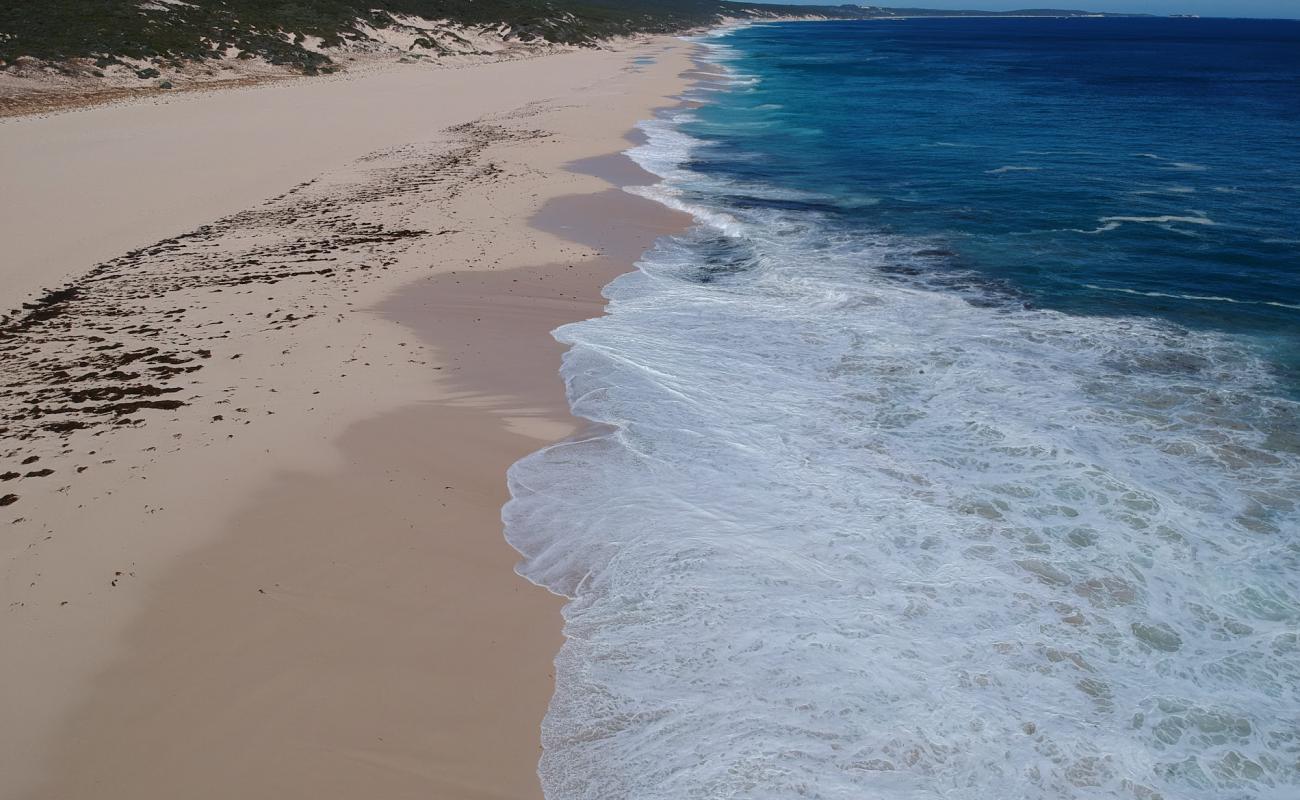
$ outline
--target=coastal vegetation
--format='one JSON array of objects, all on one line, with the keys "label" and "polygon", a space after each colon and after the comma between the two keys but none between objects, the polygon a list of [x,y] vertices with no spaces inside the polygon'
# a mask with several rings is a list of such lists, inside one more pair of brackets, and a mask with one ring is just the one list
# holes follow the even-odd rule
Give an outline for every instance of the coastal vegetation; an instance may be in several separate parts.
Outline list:
[{"label": "coastal vegetation", "polygon": [[[467,26],[500,26],[504,36],[520,42],[539,41],[583,46],[608,37],[632,33],[671,31],[710,23],[725,15],[740,16],[780,13],[861,15],[855,8],[761,7],[705,0],[598,0],[591,2],[552,2],[548,0],[255,0],[10,0],[0,5],[0,67],[24,56],[52,62],[88,57],[109,63],[120,58],[190,61],[228,57],[231,52],[309,71],[331,62],[324,51],[400,23],[406,17],[440,20]],[[309,46],[308,37],[314,38],[318,47]]]},{"label": "coastal vegetation", "polygon": [[[0,5],[0,69],[24,57],[55,64],[76,59],[93,59],[101,69],[122,59],[146,60],[160,66],[224,58],[255,58],[309,73],[328,67],[330,49],[371,38],[375,32],[403,24],[404,19],[437,20],[468,27],[495,29],[505,41],[550,43],[583,46],[614,36],[648,32],[672,32],[715,23],[721,19],[796,15],[835,18],[869,18],[982,12],[944,12],[851,5],[810,6],[695,0],[8,0]],[[411,45],[437,52],[436,43],[427,40]],[[1033,12],[1027,13],[1080,14],[1085,12]]]}]

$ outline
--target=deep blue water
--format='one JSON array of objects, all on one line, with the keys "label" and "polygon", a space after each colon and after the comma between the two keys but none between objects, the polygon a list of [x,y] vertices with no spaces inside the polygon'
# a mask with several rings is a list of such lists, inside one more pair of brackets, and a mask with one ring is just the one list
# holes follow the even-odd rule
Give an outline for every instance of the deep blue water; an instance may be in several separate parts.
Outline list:
[{"label": "deep blue water", "polygon": [[1300,305],[1297,220],[1300,24],[1215,21],[998,19],[756,25],[702,37],[698,81],[683,106],[642,124],[647,140],[629,154],[663,182],[633,190],[694,215],[694,228],[661,240],[607,290],[608,314],[555,331],[569,349],[562,369],[574,413],[597,423],[584,438],[548,447],[513,466],[506,536],[524,555],[522,574],[570,597],[540,770],[548,800],[792,800],[1066,800],[1294,800],[1300,796]]},{"label": "deep blue water", "polygon": [[924,269],[971,268],[1022,293],[1027,302],[1081,314],[1153,315],[1191,326],[1257,336],[1294,384],[1300,364],[1300,22],[1239,20],[950,19],[754,26],[729,36],[736,68],[763,79],[746,91],[720,94],[686,130],[709,143],[693,155],[700,172],[823,194],[833,224],[919,236],[950,252]]}]

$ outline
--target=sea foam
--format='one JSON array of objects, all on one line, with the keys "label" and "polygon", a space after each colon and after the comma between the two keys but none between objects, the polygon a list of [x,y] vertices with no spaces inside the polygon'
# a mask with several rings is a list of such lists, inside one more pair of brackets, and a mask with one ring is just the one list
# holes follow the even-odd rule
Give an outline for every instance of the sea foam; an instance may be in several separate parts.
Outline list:
[{"label": "sea foam", "polygon": [[1266,364],[1231,336],[1142,319],[1085,317],[1025,308],[998,290],[925,269],[926,240],[835,227],[816,209],[735,203],[737,185],[692,170],[694,142],[678,114],[643,125],[648,141],[631,155],[665,182],[642,192],[696,215],[696,228],[661,242],[606,290],[609,314],[555,332],[569,348],[562,370],[573,412],[593,423],[587,435],[546,448],[513,466],[504,520],[525,576],[570,598],[540,771],[548,800],[730,798],[1290,798],[1300,777],[1300,532],[1300,439],[1297,404],[1278,395]]}]

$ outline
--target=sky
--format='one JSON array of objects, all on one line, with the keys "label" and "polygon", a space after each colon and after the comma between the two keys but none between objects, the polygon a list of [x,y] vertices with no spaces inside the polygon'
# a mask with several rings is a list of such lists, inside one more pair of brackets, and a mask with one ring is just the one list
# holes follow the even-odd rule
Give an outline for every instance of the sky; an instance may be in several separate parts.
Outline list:
[{"label": "sky", "polygon": [[[1300,0],[854,0],[857,4],[903,7],[996,10],[1008,10],[1022,8],[1066,8],[1099,11],[1132,12],[1160,14],[1180,13],[1213,16],[1282,18],[1300,18]],[[834,5],[848,0],[783,0],[790,2]]]}]

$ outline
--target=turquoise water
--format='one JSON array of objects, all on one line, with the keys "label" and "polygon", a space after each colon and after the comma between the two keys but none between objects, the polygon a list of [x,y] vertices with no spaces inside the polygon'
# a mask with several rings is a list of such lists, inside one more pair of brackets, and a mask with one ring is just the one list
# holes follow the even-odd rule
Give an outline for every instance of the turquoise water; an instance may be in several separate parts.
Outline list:
[{"label": "turquoise water", "polygon": [[1241,20],[1092,20],[917,20],[886,24],[851,23],[754,27],[729,37],[738,68],[763,78],[747,91],[722,93],[685,128],[705,143],[693,154],[693,167],[711,175],[816,193],[830,224],[923,237],[950,253],[915,267],[931,275],[968,268],[1019,293],[1026,302],[1083,314],[1153,315],[1191,326],[1253,335],[1294,382],[1300,342],[1300,22]]},{"label": "turquoise water", "polygon": [[1297,25],[1166,20],[927,20],[749,26],[702,38],[702,79],[685,105],[642,125],[647,141],[630,155],[664,182],[635,191],[695,215],[694,229],[659,241],[632,272],[607,287],[609,314],[555,332],[570,348],[562,368],[574,412],[596,423],[586,438],[549,447],[513,466],[505,524],[528,577],[571,598],[540,770],[548,798],[580,798],[1295,798],[1300,792],[1300,409],[1297,403]]}]

